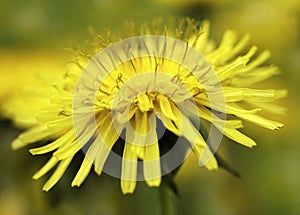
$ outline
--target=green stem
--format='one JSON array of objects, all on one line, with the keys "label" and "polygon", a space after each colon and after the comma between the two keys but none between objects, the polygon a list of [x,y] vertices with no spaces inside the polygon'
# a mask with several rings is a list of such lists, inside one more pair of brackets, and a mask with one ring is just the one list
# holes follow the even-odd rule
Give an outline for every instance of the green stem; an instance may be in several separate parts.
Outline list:
[{"label": "green stem", "polygon": [[160,190],[161,206],[161,214],[164,215],[175,215],[174,201],[174,197],[169,189],[166,185],[162,185],[159,189]]}]

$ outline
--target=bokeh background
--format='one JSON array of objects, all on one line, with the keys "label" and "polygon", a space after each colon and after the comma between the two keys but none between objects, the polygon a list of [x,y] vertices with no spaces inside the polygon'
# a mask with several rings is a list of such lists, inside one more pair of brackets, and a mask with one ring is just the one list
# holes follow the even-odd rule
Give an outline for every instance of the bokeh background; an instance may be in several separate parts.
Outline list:
[{"label": "bokeh background", "polygon": [[[247,0],[243,1],[229,0],[91,0],[84,1],[74,0],[59,1],[55,0],[26,0],[2,0],[0,10],[0,105],[2,105],[26,84],[35,82],[34,73],[59,73],[70,59],[64,48],[73,44],[77,46],[84,44],[89,38],[87,27],[92,26],[100,33],[109,28],[120,28],[126,19],[141,23],[155,17],[166,17],[170,15],[183,16],[187,15],[197,19],[210,19],[212,24],[212,37],[218,41],[226,28],[233,28],[242,35],[247,32],[252,35],[252,43],[258,45],[261,50],[268,49],[272,52],[272,63],[278,65],[283,72],[280,76],[271,79],[266,86],[277,88],[287,88],[289,92],[288,97],[279,102],[289,110],[285,116],[273,116],[286,124],[283,129],[273,132],[247,124],[244,132],[250,134],[259,145],[251,150],[224,139],[219,151],[235,169],[241,173],[242,178],[238,179],[223,170],[208,172],[203,168],[199,168],[193,155],[186,161],[176,177],[176,181],[181,196],[174,198],[177,214],[197,215],[201,214],[218,215],[283,214],[296,215],[300,214],[300,144],[299,140],[300,116],[299,112],[300,100],[300,0]],[[118,180],[104,175],[100,177],[91,172],[85,183],[78,189],[69,187],[80,163],[73,163],[61,180],[50,192],[46,193],[40,190],[46,177],[35,182],[30,178],[47,160],[48,156],[32,157],[26,148],[13,152],[9,144],[21,130],[12,127],[9,120],[2,117],[0,123],[0,215],[17,215],[64,214],[68,215],[93,214],[113,215],[122,214],[159,214],[160,195],[157,189],[146,187],[143,183],[139,184],[134,195],[122,196]]]}]

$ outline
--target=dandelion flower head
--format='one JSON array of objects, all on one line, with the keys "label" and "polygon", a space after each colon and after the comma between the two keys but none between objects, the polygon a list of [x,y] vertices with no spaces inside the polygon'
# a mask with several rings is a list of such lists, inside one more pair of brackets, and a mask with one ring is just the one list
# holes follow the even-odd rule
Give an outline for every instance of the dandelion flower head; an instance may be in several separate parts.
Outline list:
[{"label": "dandelion flower head", "polygon": [[[119,35],[109,31],[103,36],[99,36],[90,28],[93,39],[92,48],[75,50],[74,60],[68,67],[61,80],[54,84],[45,87],[45,91],[40,87],[37,98],[43,101],[39,111],[35,111],[34,120],[12,143],[14,150],[36,142],[47,140],[47,144],[29,151],[34,155],[52,153],[52,157],[32,178],[38,179],[56,167],[52,175],[42,188],[47,191],[57,183],[78,152],[82,150],[86,155],[71,185],[80,186],[93,168],[98,175],[105,172],[121,179],[121,188],[123,193],[134,193],[137,181],[144,180],[150,187],[158,187],[161,183],[162,176],[174,170],[183,162],[189,150],[181,149],[184,144],[198,157],[199,164],[210,170],[218,168],[218,163],[213,154],[217,149],[223,135],[234,141],[247,147],[252,147],[256,145],[255,141],[238,130],[243,127],[243,121],[247,121],[262,127],[273,130],[281,128],[283,124],[266,118],[259,114],[262,110],[280,114],[284,110],[273,102],[285,96],[286,90],[262,89],[254,89],[255,84],[263,81],[279,73],[277,67],[264,64],[270,57],[270,51],[263,51],[258,54],[256,45],[249,47],[250,37],[248,33],[239,39],[234,31],[226,30],[221,41],[218,45],[209,37],[210,22],[206,21],[199,22],[189,18],[171,18],[165,23],[158,18],[137,28],[133,22],[126,22],[126,33],[121,40]],[[8,104],[6,110],[18,115],[18,123],[22,123],[22,114],[16,108]],[[202,136],[203,123],[211,124],[208,141]],[[117,144],[122,145],[120,156],[112,151]],[[173,140],[163,138],[166,133],[177,137]],[[172,145],[167,151],[163,152],[164,145]],[[45,105],[45,95],[48,101],[49,105]],[[25,108],[30,109],[28,104]]]}]

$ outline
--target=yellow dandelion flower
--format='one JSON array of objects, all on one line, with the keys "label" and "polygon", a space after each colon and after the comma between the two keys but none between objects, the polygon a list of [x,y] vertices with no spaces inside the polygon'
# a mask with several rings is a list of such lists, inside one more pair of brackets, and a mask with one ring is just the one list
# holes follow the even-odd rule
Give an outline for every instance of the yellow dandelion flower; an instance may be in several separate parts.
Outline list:
[{"label": "yellow dandelion flower", "polygon": [[[53,105],[35,114],[36,122],[11,143],[14,149],[45,139],[52,140],[49,144],[29,150],[34,155],[53,152],[51,159],[32,177],[38,179],[57,166],[54,172],[43,188],[46,192],[57,183],[76,154],[81,150],[86,154],[79,170],[73,181],[71,186],[80,186],[88,175],[92,167],[99,176],[103,172],[121,178],[121,188],[123,193],[134,193],[137,181],[145,180],[150,187],[160,186],[162,177],[180,166],[191,150],[196,154],[200,164],[210,170],[218,168],[218,163],[213,155],[221,141],[223,135],[247,147],[252,147],[256,145],[255,141],[238,130],[243,127],[244,120],[265,128],[273,130],[281,128],[283,124],[263,117],[259,113],[263,110],[279,113],[284,111],[273,101],[286,95],[286,90],[260,89],[253,88],[254,84],[265,80],[278,73],[278,68],[264,65],[270,54],[268,50],[256,55],[257,47],[253,46],[247,49],[250,39],[249,34],[239,39],[234,31],[227,29],[218,47],[209,37],[209,21],[200,22],[187,18],[178,19],[170,18],[166,27],[160,19],[144,24],[138,31],[133,23],[126,23],[127,33],[121,41],[118,36],[109,31],[106,36],[99,36],[91,30],[94,41],[93,49],[89,52],[79,49],[76,53],[76,58],[65,73],[63,81],[53,85],[56,92],[50,91],[48,97]],[[206,141],[201,133],[204,124],[210,124],[208,137]],[[120,146],[119,155],[114,147]]]}]

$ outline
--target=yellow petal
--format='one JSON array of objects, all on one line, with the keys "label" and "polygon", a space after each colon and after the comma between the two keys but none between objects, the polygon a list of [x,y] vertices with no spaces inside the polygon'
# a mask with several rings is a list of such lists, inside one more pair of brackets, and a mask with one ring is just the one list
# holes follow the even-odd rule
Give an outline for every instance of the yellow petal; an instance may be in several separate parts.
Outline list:
[{"label": "yellow petal", "polygon": [[149,136],[146,140],[146,145],[144,149],[145,150],[144,155],[143,163],[144,169],[144,177],[146,181],[147,184],[151,187],[155,186],[156,187],[160,185],[161,181],[161,175],[160,156],[159,145],[158,143],[156,129],[156,116],[155,118],[154,116],[150,118],[150,122],[154,128],[149,131]]},{"label": "yellow petal", "polygon": [[65,116],[67,116],[71,115],[71,112],[66,111],[68,110],[64,110],[60,107],[58,107],[56,108],[50,109],[42,111],[35,113],[35,117],[37,121],[38,122],[43,123],[55,120],[55,119],[59,119]]},{"label": "yellow petal", "polygon": [[182,114],[180,112],[175,105],[172,105],[173,110],[177,118],[182,118],[181,123],[177,122],[174,123],[180,128],[179,130],[181,134],[181,136],[185,137],[187,139],[196,155],[199,160],[199,164],[201,165],[205,165],[208,169],[217,169],[218,167],[217,162],[208,147],[205,141],[201,135],[193,125],[188,118],[187,118]]},{"label": "yellow petal", "polygon": [[243,100],[248,104],[249,104],[253,106],[259,107],[264,111],[266,111],[270,113],[279,114],[286,114],[287,110],[287,109],[277,104],[272,103],[268,102],[260,102],[255,100],[249,99],[245,99],[247,100]]},{"label": "yellow petal", "polygon": [[128,112],[126,111],[125,111],[122,113],[117,113],[117,120],[120,124],[124,124],[131,120],[132,118],[135,114],[136,113],[138,108],[135,106],[131,106]]},{"label": "yellow petal", "polygon": [[95,172],[99,175],[101,174],[103,167],[108,156],[113,146],[118,139],[120,134],[123,129],[123,127],[117,124],[113,123],[110,114],[105,120],[99,130],[100,135],[98,135],[95,141],[95,144],[99,144],[100,146],[98,152],[96,156],[94,166],[95,164]]},{"label": "yellow petal", "polygon": [[223,132],[224,132],[224,135],[233,140],[243,145],[251,148],[256,145],[255,141],[250,138],[242,133],[235,129],[227,128],[225,128]]},{"label": "yellow petal", "polygon": [[136,154],[134,152],[131,147],[132,146],[131,144],[126,142],[123,154],[122,168],[121,179],[121,189],[124,195],[125,194],[133,193],[135,189],[136,185],[137,176],[138,158]]},{"label": "yellow petal", "polygon": [[44,184],[43,189],[44,191],[48,191],[57,183],[64,173],[66,169],[69,165],[73,158],[74,157],[70,157],[66,159],[61,161],[58,166],[54,173],[53,173],[48,181]]},{"label": "yellow petal", "polygon": [[225,104],[221,102],[217,102],[217,101],[212,104],[210,102],[208,98],[202,98],[196,97],[195,99],[198,104],[201,104],[212,109],[225,113],[230,114],[236,115],[240,113],[247,114],[253,113],[253,114],[258,112],[262,110],[261,108],[256,108],[248,110],[236,105],[234,102],[228,103]]},{"label": "yellow petal", "polygon": [[89,123],[91,124],[86,125],[86,127],[81,134],[76,134],[79,135],[80,135],[74,142],[63,145],[63,146],[53,153],[53,157],[54,156],[61,160],[62,159],[64,159],[70,156],[74,156],[85,144],[87,144],[90,139],[91,139],[95,132],[94,124],[93,123]]},{"label": "yellow petal", "polygon": [[49,171],[57,164],[59,160],[56,158],[52,156],[48,162],[37,172],[34,174],[33,179],[38,179],[44,175]]},{"label": "yellow petal", "polygon": [[231,49],[233,45],[234,45],[237,40],[237,36],[235,32],[233,30],[227,29],[224,33],[222,39],[220,43],[219,48],[229,48]]},{"label": "yellow petal", "polygon": [[249,34],[245,34],[239,42],[224,55],[222,57],[222,63],[224,63],[234,57],[240,52],[244,50],[244,49],[248,44],[250,41],[250,36]]},{"label": "yellow petal", "polygon": [[231,139],[239,143],[248,147],[252,147],[256,145],[256,143],[250,138],[244,135],[235,129],[244,127],[241,120],[228,120],[224,121],[220,119],[206,108],[202,106],[198,106],[199,115],[200,117],[214,124],[215,127],[226,136]]},{"label": "yellow petal", "polygon": [[[195,40],[197,40],[194,46],[194,47],[202,53],[206,52],[205,51],[205,47],[207,46],[208,36],[209,38],[210,25],[209,21],[206,20],[202,22],[201,27],[201,32],[198,38],[195,38]],[[191,41],[192,43],[193,45],[193,41]]]},{"label": "yellow petal", "polygon": [[68,157],[72,157],[82,148],[76,140],[74,142],[70,143],[66,144],[68,145],[63,146],[53,153],[53,157],[54,155],[58,160],[62,160],[68,158]]},{"label": "yellow petal", "polygon": [[232,87],[233,86],[243,86],[241,87],[253,86],[253,84],[263,81],[275,75],[279,74],[279,71],[277,67],[272,66],[268,66],[266,67],[261,67],[255,68],[251,70],[246,70],[246,72],[239,76],[232,77],[230,81]]},{"label": "yellow petal", "polygon": [[44,146],[32,149],[29,150],[31,154],[35,155],[44,154],[52,151],[58,148],[63,145],[70,143],[68,142],[73,142],[75,138],[74,130],[72,129],[69,131],[61,137],[57,139],[51,143]]},{"label": "yellow petal", "polygon": [[12,148],[15,150],[25,146],[31,143],[44,139],[46,139],[51,136],[53,132],[48,130],[47,126],[43,124],[39,125],[38,125],[20,134],[17,139],[15,139],[12,143]]},{"label": "yellow petal", "polygon": [[[218,165],[217,160],[216,160],[208,146],[205,146],[205,147],[202,151],[200,155],[198,155],[199,157],[199,163],[198,161],[199,166],[204,166],[209,170],[214,170],[218,169]],[[199,150],[197,149],[198,145],[196,143],[194,150],[195,151]],[[202,143],[200,146],[201,147]],[[197,151],[196,153],[198,153]]]},{"label": "yellow petal", "polygon": [[[135,114],[135,120],[132,120],[136,123],[133,125],[135,130],[138,134],[144,135],[142,136],[146,135],[149,130],[150,127],[148,119],[148,113],[146,112],[142,112],[138,110]],[[144,145],[143,143],[142,145]]]},{"label": "yellow petal", "polygon": [[242,121],[240,120],[230,120],[226,119],[226,121],[223,120],[218,117],[213,113],[209,110],[203,106],[199,106],[198,108],[199,114],[200,117],[210,122],[213,122],[215,126],[219,129],[225,126],[225,127],[230,128],[242,128],[243,126]]},{"label": "yellow petal", "polygon": [[229,120],[223,121],[216,116],[203,106],[199,107],[200,116],[210,122],[213,122],[214,126],[227,137],[239,143],[248,147],[252,147],[256,145],[256,143],[250,138],[235,129],[243,127],[242,122],[239,120]]},{"label": "yellow petal", "polygon": [[68,116],[70,117],[64,117],[60,119],[54,120],[48,123],[47,122],[48,129],[52,131],[53,132],[61,131],[65,129],[72,128],[73,124],[73,120],[72,117]]},{"label": "yellow petal", "polygon": [[247,65],[246,70],[248,71],[257,67],[264,63],[264,62],[270,58],[271,54],[269,50],[266,50],[262,52],[258,57],[251,61],[252,62]]},{"label": "yellow petal", "polygon": [[85,180],[88,175],[97,155],[99,152],[101,145],[96,139],[89,148],[87,152],[86,153],[84,160],[78,172],[72,182],[72,186],[80,186],[84,180]]},{"label": "yellow petal", "polygon": [[141,111],[144,112],[148,111],[153,109],[153,104],[151,99],[144,93],[141,94],[137,96],[138,106]]},{"label": "yellow petal", "polygon": [[145,155],[143,163],[144,169],[144,177],[148,186],[153,187],[157,187],[160,185],[161,181],[161,176],[160,157],[159,148],[158,143],[153,143],[155,144],[147,145],[145,148]]},{"label": "yellow petal", "polygon": [[280,99],[286,97],[288,92],[287,91],[286,89],[282,89],[280,90],[276,90],[275,95],[274,99],[275,98],[276,99]]},{"label": "yellow petal", "polygon": [[277,130],[283,127],[284,125],[284,124],[271,120],[268,119],[260,116],[256,114],[248,113],[236,113],[235,115],[244,120],[249,121],[255,124],[265,128],[273,130]]},{"label": "yellow petal", "polygon": [[160,93],[157,97],[157,98],[159,101],[159,106],[161,111],[164,115],[165,116],[171,119],[172,120],[177,120],[176,116],[173,113],[170,103],[169,99],[165,96],[161,94]]},{"label": "yellow petal", "polygon": [[227,79],[231,78],[235,76],[241,71],[245,68],[245,62],[243,61],[238,61],[227,65],[224,67],[222,67],[216,71],[217,73],[218,79],[213,82],[213,84],[217,84],[219,81],[223,81]]},{"label": "yellow petal", "polygon": [[130,124],[128,123],[126,127],[126,142],[131,143],[131,149],[140,159],[144,159],[144,147],[146,144],[146,138],[147,140],[146,134],[138,133],[140,132],[135,131],[135,128],[139,126],[134,125],[138,122],[134,121],[134,122]]},{"label": "yellow petal", "polygon": [[151,119],[150,121],[149,118],[149,113],[147,112],[142,112],[138,110],[135,115],[135,119],[131,121],[131,123],[132,127],[126,127],[126,141],[132,144],[131,149],[134,150],[140,159],[144,159],[144,152],[145,152],[144,148],[148,141],[150,142],[153,136],[149,135],[150,132],[155,130],[156,128],[156,123],[155,118],[154,116],[150,117]]},{"label": "yellow petal", "polygon": [[160,119],[166,128],[173,133],[178,136],[180,135],[180,133],[178,129],[169,118],[167,118],[162,114],[158,112],[155,112],[155,116],[156,115],[158,119]]}]

